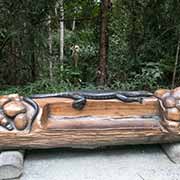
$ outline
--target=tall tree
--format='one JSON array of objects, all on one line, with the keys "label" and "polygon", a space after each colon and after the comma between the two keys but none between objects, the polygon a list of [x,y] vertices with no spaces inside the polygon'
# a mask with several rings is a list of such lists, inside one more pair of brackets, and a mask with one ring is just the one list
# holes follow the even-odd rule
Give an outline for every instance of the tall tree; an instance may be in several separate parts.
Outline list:
[{"label": "tall tree", "polygon": [[51,17],[52,16],[48,15],[48,25],[47,23],[48,27],[48,43],[49,55],[49,59],[48,57],[49,61],[49,76],[51,81],[53,81],[53,69],[52,54],[52,36],[51,21]]},{"label": "tall tree", "polygon": [[172,82],[172,89],[173,89],[175,85],[176,75],[177,69],[179,58],[180,44],[180,37],[179,37],[177,45],[177,48],[176,55],[174,68]]},{"label": "tall tree", "polygon": [[59,2],[60,8],[60,22],[59,26],[60,36],[59,35],[60,39],[59,38],[60,45],[60,62],[61,66],[63,66],[64,56],[64,1],[62,0],[60,0],[60,4]]},{"label": "tall tree", "polygon": [[100,42],[99,47],[100,45],[99,54],[99,65],[97,75],[97,84],[100,85],[105,85],[107,81],[107,71],[108,53],[108,47],[109,43],[108,34],[108,13],[110,2],[109,0],[101,0],[100,7]]}]

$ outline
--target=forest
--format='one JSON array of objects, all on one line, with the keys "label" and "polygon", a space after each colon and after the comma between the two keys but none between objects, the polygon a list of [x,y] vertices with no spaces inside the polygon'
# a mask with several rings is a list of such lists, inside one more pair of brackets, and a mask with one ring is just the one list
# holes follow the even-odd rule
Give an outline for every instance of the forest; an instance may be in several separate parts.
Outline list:
[{"label": "forest", "polygon": [[180,67],[179,63],[180,43],[180,0],[116,0],[28,0],[0,0],[0,7],[0,94],[16,93],[23,94],[47,93],[84,89],[104,89],[127,90],[144,90],[153,91],[158,88],[173,88],[180,85]]}]

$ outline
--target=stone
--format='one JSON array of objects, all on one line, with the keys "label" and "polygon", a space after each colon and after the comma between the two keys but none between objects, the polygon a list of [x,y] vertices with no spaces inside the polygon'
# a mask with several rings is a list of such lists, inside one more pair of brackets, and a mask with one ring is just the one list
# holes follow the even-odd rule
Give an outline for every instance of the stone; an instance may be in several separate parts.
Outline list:
[{"label": "stone", "polygon": [[162,95],[161,99],[164,101],[166,99],[168,99],[166,98],[171,96],[171,95],[170,91],[168,91]]},{"label": "stone", "polygon": [[19,94],[12,94],[8,95],[8,98],[13,101],[13,100],[20,101],[20,97]]},{"label": "stone", "polygon": [[4,105],[6,103],[11,100],[6,96],[2,96],[0,99],[0,107],[1,109]]},{"label": "stone", "polygon": [[178,100],[180,100],[180,88],[177,88],[172,91],[172,96],[173,96]]},{"label": "stone", "polygon": [[160,89],[156,91],[155,91],[154,95],[159,98],[161,98],[165,93],[170,92],[170,90],[164,89]]},{"label": "stone", "polygon": [[180,109],[180,100],[176,100],[176,106],[178,109],[179,111]]},{"label": "stone", "polygon": [[176,108],[170,108],[166,110],[165,115],[167,120],[179,121],[180,119],[180,111]]},{"label": "stone", "polygon": [[173,90],[173,91],[180,92],[180,87],[178,87]]},{"label": "stone", "polygon": [[4,127],[10,131],[14,129],[11,123],[10,124],[10,120],[9,122],[8,120],[5,116],[4,118],[0,120],[0,126]]},{"label": "stone", "polygon": [[0,121],[0,125],[5,126],[9,123],[8,122],[7,118],[3,117]]},{"label": "stone", "polygon": [[4,179],[2,180],[8,179],[12,179],[17,178],[21,176],[23,172],[24,162],[24,152],[22,151],[2,151],[0,155],[0,179]]},{"label": "stone", "polygon": [[26,114],[24,113],[20,113],[22,114],[19,114],[15,117],[14,122],[15,127],[19,130],[23,130],[27,127],[28,123],[28,119]]},{"label": "stone", "polygon": [[18,101],[12,101],[4,105],[3,109],[5,114],[10,117],[13,117],[17,115],[17,114],[24,113],[26,112],[26,108],[24,104],[22,102]]},{"label": "stone", "polygon": [[0,112],[0,122],[4,117],[4,116],[2,112]]},{"label": "stone", "polygon": [[166,108],[171,108],[176,107],[176,99],[172,96],[168,96],[164,99],[163,104]]}]

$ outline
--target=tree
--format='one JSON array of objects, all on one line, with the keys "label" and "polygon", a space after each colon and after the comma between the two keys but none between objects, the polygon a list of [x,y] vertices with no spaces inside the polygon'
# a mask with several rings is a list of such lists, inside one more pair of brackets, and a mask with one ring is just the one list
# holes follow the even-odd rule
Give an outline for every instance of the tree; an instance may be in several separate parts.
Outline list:
[{"label": "tree", "polygon": [[53,69],[52,54],[52,36],[51,21],[51,17],[52,16],[48,15],[48,24],[47,22],[48,28],[48,42],[49,56],[48,61],[49,59],[49,76],[52,83],[53,80]]},{"label": "tree", "polygon": [[60,46],[60,62],[61,66],[63,66],[64,56],[64,1],[62,0],[60,0],[59,4],[60,8],[60,18],[59,31],[60,35],[59,33],[60,40],[59,38]]},{"label": "tree", "polygon": [[107,72],[108,54],[108,48],[109,44],[108,33],[108,13],[110,2],[109,0],[101,0],[100,7],[100,40],[99,47],[100,45],[99,56],[99,65],[97,75],[97,84],[100,85],[105,85],[107,81]]}]

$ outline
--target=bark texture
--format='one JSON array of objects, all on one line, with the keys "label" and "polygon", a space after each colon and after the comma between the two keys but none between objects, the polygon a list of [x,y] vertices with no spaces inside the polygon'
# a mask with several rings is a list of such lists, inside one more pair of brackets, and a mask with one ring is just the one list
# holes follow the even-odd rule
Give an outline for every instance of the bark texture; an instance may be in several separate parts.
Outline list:
[{"label": "bark texture", "polygon": [[109,42],[108,37],[108,16],[109,4],[109,0],[101,0],[100,11],[100,44],[99,61],[99,65],[97,75],[97,84],[100,85],[105,85],[107,80],[107,71],[108,53],[108,46]]}]

